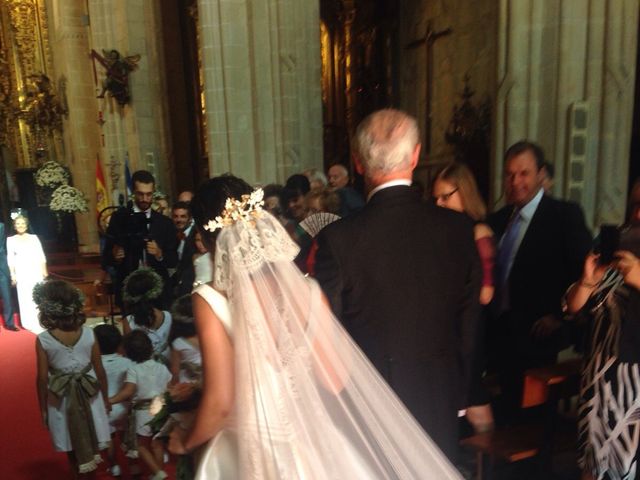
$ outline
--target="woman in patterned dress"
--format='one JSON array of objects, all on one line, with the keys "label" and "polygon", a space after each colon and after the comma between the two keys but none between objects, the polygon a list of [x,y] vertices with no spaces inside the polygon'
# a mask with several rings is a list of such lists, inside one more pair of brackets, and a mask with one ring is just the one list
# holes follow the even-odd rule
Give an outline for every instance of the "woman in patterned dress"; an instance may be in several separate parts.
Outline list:
[{"label": "woman in patterned dress", "polygon": [[[586,321],[587,331],[584,362],[580,392],[579,417],[579,464],[583,470],[583,480],[598,479],[612,479],[631,480],[636,478],[640,453],[640,261],[631,251],[623,250],[616,253],[616,259],[612,265],[599,265],[597,255],[591,253],[585,261],[583,274],[580,280],[571,286],[567,294],[567,311],[577,320]],[[630,223],[640,223],[640,183],[636,182],[631,196],[632,202]]]}]

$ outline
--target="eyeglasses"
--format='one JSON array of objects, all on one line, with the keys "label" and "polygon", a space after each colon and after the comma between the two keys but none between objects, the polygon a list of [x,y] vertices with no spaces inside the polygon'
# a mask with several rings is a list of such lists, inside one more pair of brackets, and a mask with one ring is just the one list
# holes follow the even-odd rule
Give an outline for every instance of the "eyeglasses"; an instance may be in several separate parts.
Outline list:
[{"label": "eyeglasses", "polygon": [[440,195],[436,196],[434,195],[432,200],[436,203],[440,200],[444,202],[448,201],[452,195],[456,193],[458,190],[458,188],[455,188],[455,189],[447,193]]}]

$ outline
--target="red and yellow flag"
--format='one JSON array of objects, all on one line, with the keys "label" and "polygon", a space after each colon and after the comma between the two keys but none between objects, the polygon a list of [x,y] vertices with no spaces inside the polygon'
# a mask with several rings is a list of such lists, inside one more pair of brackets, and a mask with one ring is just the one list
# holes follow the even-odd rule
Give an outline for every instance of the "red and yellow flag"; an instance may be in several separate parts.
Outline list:
[{"label": "red and yellow flag", "polygon": [[104,177],[99,156],[97,156],[96,161],[96,203],[97,215],[99,215],[102,210],[110,206],[110,202],[105,180]]}]

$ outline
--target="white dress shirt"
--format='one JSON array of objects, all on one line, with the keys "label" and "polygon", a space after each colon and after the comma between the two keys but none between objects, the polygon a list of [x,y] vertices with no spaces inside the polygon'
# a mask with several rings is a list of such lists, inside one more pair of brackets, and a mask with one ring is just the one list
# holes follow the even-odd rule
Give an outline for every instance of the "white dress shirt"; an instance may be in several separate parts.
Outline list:
[{"label": "white dress shirt", "polygon": [[396,179],[384,183],[376,187],[368,194],[367,199],[367,203],[378,191],[395,186],[403,185],[404,186],[411,186],[412,181],[408,179]]},{"label": "white dress shirt", "polygon": [[[543,196],[544,192],[543,188],[540,188],[536,195],[523,207],[519,210],[518,214],[520,217],[520,225],[518,235],[516,239],[507,264],[507,269],[506,278],[508,278],[513,262],[532,219],[536,211]],[[502,243],[505,235],[503,235],[500,241],[500,248],[502,247]]]}]

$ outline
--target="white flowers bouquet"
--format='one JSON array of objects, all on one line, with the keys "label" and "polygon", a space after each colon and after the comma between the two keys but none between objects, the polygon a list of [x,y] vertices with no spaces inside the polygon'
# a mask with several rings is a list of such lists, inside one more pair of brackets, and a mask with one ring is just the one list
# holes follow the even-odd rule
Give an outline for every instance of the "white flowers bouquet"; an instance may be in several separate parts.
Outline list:
[{"label": "white flowers bouquet", "polygon": [[77,212],[83,213],[88,211],[88,204],[84,195],[79,189],[66,185],[62,185],[53,192],[51,199],[50,206],[51,211],[59,211],[72,213]]},{"label": "white flowers bouquet", "polygon": [[57,162],[52,160],[49,160],[42,165],[35,173],[35,180],[38,186],[45,187],[54,188],[61,185],[67,185],[69,180],[69,174],[63,166]]}]

